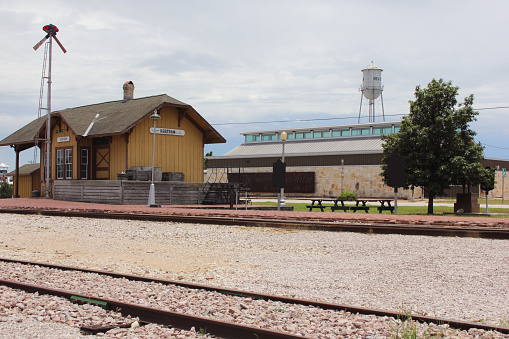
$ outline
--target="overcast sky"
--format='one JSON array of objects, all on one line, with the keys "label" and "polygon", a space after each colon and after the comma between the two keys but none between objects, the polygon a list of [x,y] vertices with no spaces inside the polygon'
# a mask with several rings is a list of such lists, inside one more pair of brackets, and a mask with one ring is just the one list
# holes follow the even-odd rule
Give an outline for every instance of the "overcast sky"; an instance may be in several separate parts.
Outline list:
[{"label": "overcast sky", "polygon": [[[52,110],[122,99],[122,84],[129,79],[135,83],[135,97],[167,94],[192,106],[228,140],[226,144],[206,146],[205,151],[221,155],[243,142],[240,132],[257,130],[355,123],[358,119],[362,76],[361,70],[372,61],[382,69],[383,95],[386,121],[397,120],[409,112],[409,103],[417,85],[426,86],[433,78],[450,80],[460,88],[459,100],[470,94],[475,95],[474,108],[509,107],[509,78],[507,69],[509,27],[507,19],[509,4],[507,0],[451,1],[320,1],[273,0],[243,1],[193,1],[92,1],[5,1],[0,4],[0,18],[3,27],[0,69],[0,140],[37,118],[44,45],[36,52],[32,48],[45,34],[41,27],[51,23],[60,28],[57,36],[69,53],[63,54],[54,44],[53,63]],[[477,139],[485,145],[485,156],[509,159],[509,108],[479,110],[478,121],[471,125],[478,132]],[[9,147],[0,147],[0,160],[14,169],[15,152]],[[21,165],[33,159],[33,150],[28,150],[21,153]],[[299,119],[316,119],[315,121],[295,122]],[[288,122],[263,124],[258,122],[282,121]]]}]

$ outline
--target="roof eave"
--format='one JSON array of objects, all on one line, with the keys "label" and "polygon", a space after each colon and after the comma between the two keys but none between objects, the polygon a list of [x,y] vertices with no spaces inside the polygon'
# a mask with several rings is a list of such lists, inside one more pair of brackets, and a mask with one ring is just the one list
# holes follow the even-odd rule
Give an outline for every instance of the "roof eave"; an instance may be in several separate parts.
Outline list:
[{"label": "roof eave", "polygon": [[[285,157],[301,157],[322,156],[341,155],[364,154],[380,154],[384,152],[381,150],[368,150],[364,151],[354,151],[332,152],[328,152],[306,153],[290,153],[292,154],[285,153]],[[281,154],[259,154],[255,155],[235,155],[227,156],[229,155],[217,156],[207,156],[206,158],[211,160],[230,159],[239,159],[260,158],[264,158],[281,157]]]},{"label": "roof eave", "polygon": [[[52,115],[58,115],[66,125],[67,126],[68,126],[72,133],[76,136],[78,136],[78,134],[76,132],[61,113],[59,112],[61,111],[55,111],[57,112],[53,112]],[[44,124],[41,128],[41,129],[47,125]],[[40,134],[40,129],[39,132]]]}]

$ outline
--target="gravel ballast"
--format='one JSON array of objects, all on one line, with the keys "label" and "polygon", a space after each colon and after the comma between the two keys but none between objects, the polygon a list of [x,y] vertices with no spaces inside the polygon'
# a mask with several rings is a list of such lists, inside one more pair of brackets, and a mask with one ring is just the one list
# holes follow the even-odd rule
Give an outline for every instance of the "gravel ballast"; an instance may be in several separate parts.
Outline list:
[{"label": "gravel ballast", "polygon": [[502,240],[366,234],[279,230],[275,229],[115,220],[107,220],[2,214],[0,225],[0,256],[103,269],[206,284],[279,295],[396,311],[411,310],[420,314],[452,319],[501,325],[509,323],[509,242]]}]

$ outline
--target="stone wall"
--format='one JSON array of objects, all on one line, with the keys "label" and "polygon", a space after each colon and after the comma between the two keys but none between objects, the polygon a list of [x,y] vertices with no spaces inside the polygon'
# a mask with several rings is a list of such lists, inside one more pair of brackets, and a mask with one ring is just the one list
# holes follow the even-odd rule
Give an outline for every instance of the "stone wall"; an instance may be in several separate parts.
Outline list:
[{"label": "stone wall", "polygon": [[[380,176],[381,170],[381,166],[377,165],[367,165],[365,166],[331,166],[309,167],[287,167],[287,172],[315,172],[315,191],[314,196],[329,196],[336,197],[343,191],[349,190],[356,193],[357,197],[368,197],[377,198],[381,197],[394,198],[394,189],[385,185]],[[204,181],[217,181],[226,182],[226,178],[225,169],[212,169],[208,168]],[[245,173],[251,173],[272,172],[272,167],[261,167],[259,168],[243,168],[241,171]],[[398,197],[405,199],[412,199],[412,190],[407,190],[399,189]],[[414,199],[419,199],[422,193],[420,188],[413,192]],[[308,196],[311,194],[304,194]]]}]

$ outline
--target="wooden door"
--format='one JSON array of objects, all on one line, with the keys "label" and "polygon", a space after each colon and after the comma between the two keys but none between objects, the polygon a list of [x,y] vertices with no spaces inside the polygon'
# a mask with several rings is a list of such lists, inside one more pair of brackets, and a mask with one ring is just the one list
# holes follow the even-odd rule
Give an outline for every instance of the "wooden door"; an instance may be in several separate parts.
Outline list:
[{"label": "wooden door", "polygon": [[109,145],[98,145],[94,146],[93,153],[93,166],[92,175],[94,180],[110,180],[110,149]]}]

